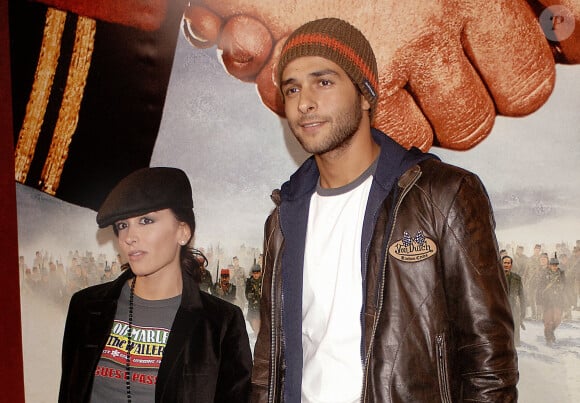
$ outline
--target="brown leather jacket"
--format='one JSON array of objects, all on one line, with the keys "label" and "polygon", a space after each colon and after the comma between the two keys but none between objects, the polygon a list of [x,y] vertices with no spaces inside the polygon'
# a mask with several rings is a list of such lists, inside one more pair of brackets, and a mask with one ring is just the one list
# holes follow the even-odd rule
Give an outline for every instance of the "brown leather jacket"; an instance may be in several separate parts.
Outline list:
[{"label": "brown leather jacket", "polygon": [[[476,175],[429,158],[408,169],[381,204],[367,254],[363,327],[363,385],[361,402],[456,402],[467,401],[490,402],[517,402],[517,357],[513,341],[513,324],[506,288],[505,276],[501,267],[494,230],[495,223],[486,191]],[[279,192],[272,195],[278,205],[266,222],[264,248],[264,282],[262,288],[261,327],[255,347],[251,402],[284,402],[286,377],[285,332],[282,323],[282,258],[287,242],[280,228],[280,207]]]}]

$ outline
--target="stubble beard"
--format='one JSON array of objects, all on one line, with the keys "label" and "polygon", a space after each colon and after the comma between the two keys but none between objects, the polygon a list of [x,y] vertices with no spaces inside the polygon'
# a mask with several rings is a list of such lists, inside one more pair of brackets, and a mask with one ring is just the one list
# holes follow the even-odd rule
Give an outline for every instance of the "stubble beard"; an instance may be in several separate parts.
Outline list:
[{"label": "stubble beard", "polygon": [[[299,131],[299,122],[294,123],[290,123],[290,128],[298,141],[306,152],[315,155],[320,155],[346,148],[359,128],[362,118],[362,111],[357,98],[351,107],[343,113],[339,113],[336,119],[327,119],[327,122],[334,123],[330,132],[320,139],[315,142],[310,142],[298,135]],[[305,120],[312,119],[312,115],[303,117]]]}]

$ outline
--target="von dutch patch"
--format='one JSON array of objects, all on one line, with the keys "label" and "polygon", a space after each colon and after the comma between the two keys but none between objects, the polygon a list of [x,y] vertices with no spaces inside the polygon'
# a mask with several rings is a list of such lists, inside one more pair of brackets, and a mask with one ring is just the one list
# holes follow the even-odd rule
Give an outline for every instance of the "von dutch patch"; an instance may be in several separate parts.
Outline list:
[{"label": "von dutch patch", "polygon": [[420,230],[412,237],[409,232],[404,231],[402,238],[391,245],[388,250],[389,254],[398,260],[404,262],[417,262],[425,260],[435,255],[437,251],[437,247],[435,243],[432,239],[425,237],[423,231]]}]

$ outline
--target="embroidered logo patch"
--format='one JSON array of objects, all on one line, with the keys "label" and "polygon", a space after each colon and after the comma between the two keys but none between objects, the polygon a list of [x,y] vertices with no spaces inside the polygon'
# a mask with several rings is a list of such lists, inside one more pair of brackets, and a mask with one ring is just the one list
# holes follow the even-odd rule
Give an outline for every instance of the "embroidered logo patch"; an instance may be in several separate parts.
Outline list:
[{"label": "embroidered logo patch", "polygon": [[404,231],[402,239],[396,242],[389,247],[389,254],[399,260],[405,262],[418,262],[426,259],[436,254],[437,250],[437,247],[434,241],[424,236],[423,231],[418,231],[413,237],[406,231]]}]

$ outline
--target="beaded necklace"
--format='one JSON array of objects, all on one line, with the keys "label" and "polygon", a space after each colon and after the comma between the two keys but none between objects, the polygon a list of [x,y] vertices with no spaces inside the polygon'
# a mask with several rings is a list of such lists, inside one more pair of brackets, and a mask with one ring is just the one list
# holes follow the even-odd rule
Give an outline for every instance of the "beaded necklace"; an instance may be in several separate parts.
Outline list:
[{"label": "beaded necklace", "polygon": [[132,403],[131,386],[131,350],[133,346],[132,343],[133,314],[134,304],[134,291],[136,280],[136,275],[132,280],[130,288],[129,307],[128,339],[127,343],[126,360],[125,366],[126,368],[126,391],[127,399],[128,403]]}]

